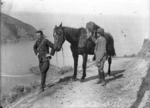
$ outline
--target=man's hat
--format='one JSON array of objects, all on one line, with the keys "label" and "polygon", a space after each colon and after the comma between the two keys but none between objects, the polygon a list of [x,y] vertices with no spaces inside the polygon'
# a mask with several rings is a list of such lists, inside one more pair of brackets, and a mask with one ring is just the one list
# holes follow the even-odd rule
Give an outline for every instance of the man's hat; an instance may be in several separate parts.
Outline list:
[{"label": "man's hat", "polygon": [[38,30],[37,32],[36,30],[36,33],[40,33],[43,37],[43,31],[42,30]]},{"label": "man's hat", "polygon": [[104,29],[102,28],[98,28],[97,31],[97,33],[99,33],[103,35],[104,35]]},{"label": "man's hat", "polygon": [[42,30],[38,30],[37,32],[36,30],[36,33],[40,33],[42,37],[46,38],[47,36],[44,35]]}]

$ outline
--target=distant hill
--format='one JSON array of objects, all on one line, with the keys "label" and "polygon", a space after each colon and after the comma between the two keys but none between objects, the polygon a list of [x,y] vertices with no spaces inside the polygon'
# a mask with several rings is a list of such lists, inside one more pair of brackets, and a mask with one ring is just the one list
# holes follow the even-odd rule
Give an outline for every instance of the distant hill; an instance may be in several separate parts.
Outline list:
[{"label": "distant hill", "polygon": [[21,41],[28,41],[35,40],[35,35],[36,29],[32,26],[21,21],[17,20],[17,19],[2,13],[0,14],[1,16],[0,15],[1,19],[1,32],[0,30],[1,38],[1,44],[11,43],[15,43]]}]

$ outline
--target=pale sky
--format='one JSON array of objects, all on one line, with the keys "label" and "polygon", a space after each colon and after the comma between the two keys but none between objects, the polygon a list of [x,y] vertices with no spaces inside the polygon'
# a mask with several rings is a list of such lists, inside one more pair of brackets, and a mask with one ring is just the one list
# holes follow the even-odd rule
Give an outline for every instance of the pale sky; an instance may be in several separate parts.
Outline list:
[{"label": "pale sky", "polygon": [[4,4],[2,7],[2,12],[9,14],[12,14],[16,12],[28,12],[53,13],[61,13],[78,14],[98,15],[100,14],[101,12],[101,14],[110,15],[138,15],[144,17],[148,17],[149,15],[150,4],[150,0],[1,0],[5,3]]},{"label": "pale sky", "polygon": [[[2,6],[2,12],[3,12],[34,26],[37,29],[44,28],[44,32],[50,39],[50,35],[51,37],[54,26],[60,24],[62,21],[64,26],[79,27],[85,27],[86,23],[89,21],[93,21],[97,24],[102,27],[113,35],[116,42],[116,48],[117,54],[121,55],[135,52],[136,53],[139,51],[145,38],[150,38],[149,36],[150,32],[149,30],[150,26],[150,20],[149,22],[150,14],[150,0],[1,0],[5,3]],[[124,32],[128,35],[125,39],[123,35],[122,37],[121,31],[123,28]],[[50,15],[47,13],[57,13],[57,15],[51,14]],[[81,15],[73,15],[75,14],[83,14]],[[41,13],[46,13],[44,14],[39,14]],[[124,49],[123,51],[119,49]],[[19,14],[22,13],[24,14]],[[117,15],[119,16],[114,16]]]}]

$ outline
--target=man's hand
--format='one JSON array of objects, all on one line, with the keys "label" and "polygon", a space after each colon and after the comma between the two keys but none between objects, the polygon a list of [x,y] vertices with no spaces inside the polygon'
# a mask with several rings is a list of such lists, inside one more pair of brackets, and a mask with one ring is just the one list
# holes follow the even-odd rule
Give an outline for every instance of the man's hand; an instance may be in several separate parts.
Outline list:
[{"label": "man's hand", "polygon": [[50,54],[46,54],[46,58],[47,56],[50,60],[52,58]]},{"label": "man's hand", "polygon": [[47,58],[51,59],[53,57],[50,56]]}]

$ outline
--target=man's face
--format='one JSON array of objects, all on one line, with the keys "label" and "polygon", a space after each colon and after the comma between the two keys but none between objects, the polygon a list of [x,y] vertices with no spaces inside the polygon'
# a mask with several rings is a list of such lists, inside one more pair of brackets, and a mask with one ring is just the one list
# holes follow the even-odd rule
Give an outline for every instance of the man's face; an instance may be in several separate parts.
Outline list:
[{"label": "man's face", "polygon": [[97,37],[100,37],[101,36],[100,33],[97,33]]},{"label": "man's face", "polygon": [[41,37],[41,34],[40,33],[36,33],[37,40],[38,39],[42,38]]}]

